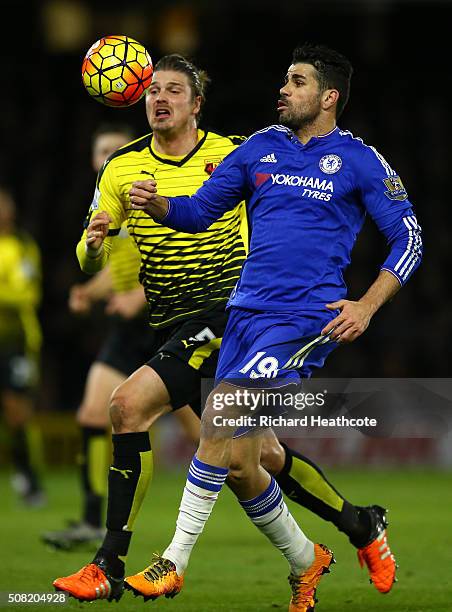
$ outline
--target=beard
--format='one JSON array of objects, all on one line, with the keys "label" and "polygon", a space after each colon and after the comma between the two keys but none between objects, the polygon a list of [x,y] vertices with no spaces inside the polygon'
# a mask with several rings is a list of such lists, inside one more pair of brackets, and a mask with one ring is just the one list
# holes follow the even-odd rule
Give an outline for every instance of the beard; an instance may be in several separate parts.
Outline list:
[{"label": "beard", "polygon": [[294,131],[304,128],[309,125],[314,123],[320,114],[320,98],[308,107],[301,108],[295,110],[288,108],[279,113],[279,120],[280,124]]}]

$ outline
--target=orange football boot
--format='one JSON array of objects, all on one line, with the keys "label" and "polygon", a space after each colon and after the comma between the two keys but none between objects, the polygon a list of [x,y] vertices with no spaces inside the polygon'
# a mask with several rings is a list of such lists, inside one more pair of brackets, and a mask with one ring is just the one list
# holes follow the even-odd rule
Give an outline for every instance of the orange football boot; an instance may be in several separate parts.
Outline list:
[{"label": "orange football boot", "polygon": [[123,592],[123,578],[114,578],[109,575],[105,567],[102,567],[103,564],[91,563],[81,568],[77,573],[54,580],[53,585],[57,591],[63,591],[80,601],[93,601],[99,599],[114,600],[119,601]]},{"label": "orange football boot", "polygon": [[154,553],[155,560],[145,569],[141,572],[135,575],[127,577],[124,584],[125,588],[132,591],[137,596],[142,596],[146,602],[149,599],[153,600],[163,595],[167,598],[172,598],[181,591],[184,581],[184,575],[179,576],[176,571],[176,567],[173,562]]},{"label": "orange football boot", "polygon": [[289,581],[292,591],[292,596],[289,607],[289,612],[313,612],[316,601],[315,594],[320,580],[325,573],[329,573],[329,568],[332,563],[335,563],[334,555],[327,547],[321,544],[314,544],[314,551],[315,557],[311,566],[302,574],[298,576],[291,574],[289,577]]},{"label": "orange football boot", "polygon": [[373,522],[373,527],[370,542],[363,547],[359,548],[357,552],[359,562],[362,568],[366,565],[370,576],[370,580],[380,593],[388,593],[397,580],[396,573],[397,564],[388,544],[386,527],[388,526],[385,509],[375,505],[367,508],[371,515]]}]

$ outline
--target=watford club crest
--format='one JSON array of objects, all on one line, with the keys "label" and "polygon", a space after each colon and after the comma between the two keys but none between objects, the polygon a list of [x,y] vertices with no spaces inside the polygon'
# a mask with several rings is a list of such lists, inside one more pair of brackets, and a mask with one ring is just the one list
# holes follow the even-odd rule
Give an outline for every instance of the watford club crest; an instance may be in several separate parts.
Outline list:
[{"label": "watford club crest", "polygon": [[218,159],[207,160],[203,160],[205,164],[204,171],[210,176],[217,167],[220,164],[221,160],[219,157]]}]

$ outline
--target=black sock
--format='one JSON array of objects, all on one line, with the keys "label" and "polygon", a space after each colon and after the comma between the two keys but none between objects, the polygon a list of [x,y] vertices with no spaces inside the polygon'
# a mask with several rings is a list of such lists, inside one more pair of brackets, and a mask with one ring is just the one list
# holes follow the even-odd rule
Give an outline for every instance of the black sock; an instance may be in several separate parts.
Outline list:
[{"label": "black sock", "polygon": [[[343,518],[344,525],[348,525],[347,530],[343,529],[340,529],[349,536],[350,543],[358,548],[360,548],[368,544],[371,532],[372,532],[372,521],[368,510],[364,507],[349,505],[353,508],[353,512],[348,519]],[[356,512],[358,516],[356,519]]]},{"label": "black sock", "polygon": [[113,464],[110,468],[108,482],[107,532],[101,548],[95,557],[104,555],[108,559],[126,557],[130,542],[134,523],[152,475],[152,452],[148,432],[137,432],[139,433],[113,434]]},{"label": "black sock", "polygon": [[285,464],[282,470],[275,478],[285,495],[300,505],[310,510],[324,520],[332,522],[338,529],[346,534],[355,546],[362,546],[361,542],[368,538],[371,526],[366,512],[347,501],[327,479],[318,466],[309,459],[285,445],[281,443],[286,452]]},{"label": "black sock", "polygon": [[102,546],[97,552],[92,562],[99,565],[100,560],[105,560],[108,569],[108,573],[115,578],[122,578],[125,573],[125,562],[121,559],[114,553],[107,549]]},{"label": "black sock", "polygon": [[41,490],[40,482],[35,469],[33,468],[32,463],[30,447],[25,426],[13,429],[12,436],[12,446],[11,450],[13,463],[16,470],[26,478],[29,484],[29,492],[34,493]]},{"label": "black sock", "polygon": [[102,523],[102,510],[106,491],[107,475],[107,450],[108,442],[105,429],[92,427],[81,427],[82,439],[82,450],[81,477],[84,496],[83,501],[83,521],[95,527],[100,527]]}]

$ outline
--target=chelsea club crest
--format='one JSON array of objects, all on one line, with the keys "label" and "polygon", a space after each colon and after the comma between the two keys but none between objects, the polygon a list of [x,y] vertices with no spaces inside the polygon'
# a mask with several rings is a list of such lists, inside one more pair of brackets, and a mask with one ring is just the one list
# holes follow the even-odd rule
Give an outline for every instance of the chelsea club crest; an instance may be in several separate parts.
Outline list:
[{"label": "chelsea club crest", "polygon": [[337,172],[341,168],[342,164],[342,160],[338,155],[334,154],[329,154],[324,156],[320,159],[319,166],[321,171],[327,174],[333,174]]}]

